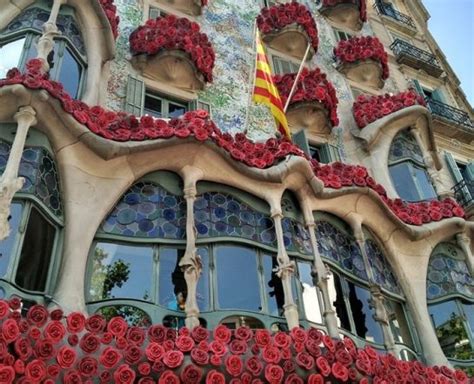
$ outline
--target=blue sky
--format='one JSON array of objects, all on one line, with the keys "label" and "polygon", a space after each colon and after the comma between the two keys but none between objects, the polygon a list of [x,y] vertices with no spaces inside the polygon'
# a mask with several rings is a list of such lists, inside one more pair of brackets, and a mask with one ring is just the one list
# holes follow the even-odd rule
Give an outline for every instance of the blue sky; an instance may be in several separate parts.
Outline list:
[{"label": "blue sky", "polygon": [[462,88],[472,106],[474,106],[474,0],[423,0],[424,4],[431,16],[428,22],[429,28],[433,36],[444,53],[449,63],[460,80]]}]

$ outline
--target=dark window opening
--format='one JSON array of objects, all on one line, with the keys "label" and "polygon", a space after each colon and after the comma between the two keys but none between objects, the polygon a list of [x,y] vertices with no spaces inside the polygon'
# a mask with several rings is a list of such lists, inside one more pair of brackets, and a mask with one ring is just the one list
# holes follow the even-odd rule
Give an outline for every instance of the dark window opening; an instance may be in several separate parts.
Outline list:
[{"label": "dark window opening", "polygon": [[344,300],[344,294],[339,276],[333,273],[335,292],[336,290],[336,299],[333,303],[336,311],[336,314],[339,319],[340,323],[340,327],[346,330],[351,331],[350,321],[349,320],[349,316]]}]

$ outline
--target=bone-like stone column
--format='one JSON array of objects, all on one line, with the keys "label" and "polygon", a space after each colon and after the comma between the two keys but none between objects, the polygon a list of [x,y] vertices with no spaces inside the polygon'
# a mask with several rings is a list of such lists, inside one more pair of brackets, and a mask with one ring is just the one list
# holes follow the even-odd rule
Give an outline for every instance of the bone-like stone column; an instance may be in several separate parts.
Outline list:
[{"label": "bone-like stone column", "polygon": [[43,64],[43,71],[48,72],[50,68],[49,66],[48,59],[49,54],[53,51],[54,45],[54,38],[60,35],[61,33],[58,29],[56,23],[57,18],[61,6],[65,0],[54,0],[53,3],[49,18],[42,26],[43,32],[37,43],[37,58],[42,60]]},{"label": "bone-like stone column", "polygon": [[463,233],[458,233],[456,236],[457,243],[458,245],[463,251],[466,257],[465,259],[471,276],[474,276],[474,257],[471,250],[471,240],[469,236],[467,234]]},{"label": "bone-like stone column", "polygon": [[315,223],[313,218],[306,218],[306,226],[309,232],[313,253],[313,263],[312,272],[313,284],[318,287],[321,293],[323,301],[323,315],[328,333],[332,338],[339,338],[339,333],[336,314],[332,306],[328,287],[329,273],[321,258],[317,244],[317,240],[315,232]]},{"label": "bone-like stone column", "polygon": [[298,308],[294,301],[292,289],[292,279],[294,278],[295,268],[295,263],[289,259],[288,255],[285,248],[283,236],[282,221],[283,214],[279,205],[278,207],[272,207],[271,215],[274,222],[278,248],[277,259],[278,265],[276,271],[277,276],[281,279],[284,293],[284,313],[289,329],[291,329],[299,326],[299,319]]},{"label": "bone-like stone column", "polygon": [[186,168],[183,170],[184,176],[184,195],[186,202],[187,211],[186,216],[186,247],[185,254],[182,258],[179,264],[184,274],[187,287],[187,295],[185,305],[185,311],[186,315],[185,324],[187,328],[191,329],[199,325],[199,309],[197,301],[197,285],[202,272],[202,264],[201,257],[197,254],[196,241],[196,234],[194,214],[194,203],[196,199],[197,190],[196,185],[202,171],[191,168]]},{"label": "bone-like stone column", "polygon": [[30,106],[20,107],[18,112],[13,116],[17,124],[17,129],[12,147],[9,156],[4,173],[0,178],[0,240],[4,239],[9,235],[10,229],[8,219],[10,212],[11,202],[15,193],[22,188],[24,182],[24,178],[18,176],[19,167],[25,144],[28,131],[30,127],[36,124],[36,111]]}]

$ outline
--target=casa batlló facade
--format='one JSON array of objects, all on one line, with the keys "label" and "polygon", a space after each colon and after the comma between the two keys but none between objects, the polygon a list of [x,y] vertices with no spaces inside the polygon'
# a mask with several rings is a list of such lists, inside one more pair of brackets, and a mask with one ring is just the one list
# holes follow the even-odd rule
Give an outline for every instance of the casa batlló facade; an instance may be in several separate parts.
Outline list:
[{"label": "casa batll\u00f3 facade", "polygon": [[[427,29],[428,13],[420,0],[303,0],[299,2],[244,0],[0,0],[0,294],[0,383],[298,383],[361,382],[467,383],[474,372],[474,296],[473,221],[474,213],[473,112],[454,73]],[[276,133],[275,122],[267,107],[251,103],[255,70],[255,30],[259,30],[292,133],[291,141]]]}]

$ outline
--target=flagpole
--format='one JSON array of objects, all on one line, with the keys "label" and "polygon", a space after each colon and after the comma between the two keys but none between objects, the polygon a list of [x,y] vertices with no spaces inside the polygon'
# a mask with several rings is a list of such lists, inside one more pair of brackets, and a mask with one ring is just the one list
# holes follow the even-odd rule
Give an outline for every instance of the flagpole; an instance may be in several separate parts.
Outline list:
[{"label": "flagpole", "polygon": [[307,48],[304,55],[299,68],[290,92],[285,104],[284,109],[285,114],[286,112],[288,107],[291,99],[293,95],[296,90],[296,87],[305,64],[309,51],[312,45],[308,42]]},{"label": "flagpole", "polygon": [[249,73],[249,77],[248,84],[251,84],[250,88],[248,101],[246,111],[244,130],[244,132],[248,132],[247,131],[249,120],[250,107],[252,103],[252,98],[254,90],[255,84],[255,70],[257,61],[256,46],[256,19],[253,23],[252,34],[252,54],[254,57],[253,65]]}]

